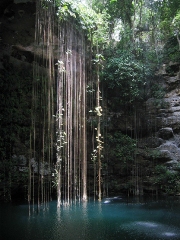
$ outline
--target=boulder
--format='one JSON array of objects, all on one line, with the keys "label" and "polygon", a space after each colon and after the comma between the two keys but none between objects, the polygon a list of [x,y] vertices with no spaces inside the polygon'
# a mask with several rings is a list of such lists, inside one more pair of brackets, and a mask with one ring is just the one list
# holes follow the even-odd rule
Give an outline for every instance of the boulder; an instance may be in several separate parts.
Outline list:
[{"label": "boulder", "polygon": [[155,149],[159,150],[160,153],[157,158],[160,159],[162,159],[167,162],[172,161],[179,161],[180,159],[180,148],[178,148],[176,144],[171,141],[165,141],[167,142],[158,147]]},{"label": "boulder", "polygon": [[167,140],[173,137],[173,132],[172,128],[168,127],[164,128],[161,128],[158,132],[158,137],[163,139],[166,140]]},{"label": "boulder", "polygon": [[165,140],[161,139],[163,138],[155,137],[149,137],[147,138],[143,138],[138,141],[138,147],[143,149],[146,148],[156,148],[163,144],[164,142],[165,144]]}]

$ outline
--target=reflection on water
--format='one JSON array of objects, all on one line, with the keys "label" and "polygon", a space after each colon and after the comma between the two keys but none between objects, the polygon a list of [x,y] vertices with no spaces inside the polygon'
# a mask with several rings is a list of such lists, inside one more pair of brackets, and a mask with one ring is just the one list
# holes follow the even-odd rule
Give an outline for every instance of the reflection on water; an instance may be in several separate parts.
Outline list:
[{"label": "reflection on water", "polygon": [[178,227],[168,225],[155,222],[137,221],[138,222],[133,222],[129,224],[126,224],[122,227],[128,231],[132,231],[136,232],[136,235],[143,235],[150,238],[147,239],[180,239],[180,228]]},{"label": "reflection on water", "polygon": [[136,222],[136,224],[138,224],[142,226],[150,228],[154,228],[155,226],[155,228],[159,226],[158,225],[157,223],[149,222]]},{"label": "reflection on water", "polygon": [[145,240],[180,239],[180,203],[179,199],[175,199],[168,201],[149,201],[147,202],[143,201],[139,202],[133,201],[127,203],[127,201],[120,197],[106,198],[101,203],[97,202],[91,202],[77,203],[70,206],[64,205],[60,208],[56,208],[56,202],[54,201],[49,204],[49,208],[45,212],[43,209],[38,213],[32,212],[30,217],[29,214],[28,205],[20,205],[16,206],[4,204],[0,205],[0,239],[3,240],[76,240],[92,240],[96,239],[109,240]]}]

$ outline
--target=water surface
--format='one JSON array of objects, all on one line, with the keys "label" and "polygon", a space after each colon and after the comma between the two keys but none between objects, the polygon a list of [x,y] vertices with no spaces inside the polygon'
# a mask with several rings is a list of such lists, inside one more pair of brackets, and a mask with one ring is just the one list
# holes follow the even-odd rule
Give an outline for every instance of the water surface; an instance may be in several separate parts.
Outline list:
[{"label": "water surface", "polygon": [[117,198],[103,199],[102,203],[91,201],[84,203],[77,203],[70,206],[63,206],[58,210],[56,206],[56,201],[51,202],[48,209],[44,210],[43,209],[37,214],[36,210],[29,215],[28,205],[18,205],[0,204],[0,239],[3,240],[76,240],[93,240],[97,239],[108,240],[147,240],[180,239],[180,203],[179,199],[173,199],[154,201],[143,201],[139,202],[135,201],[128,202],[123,199]]}]

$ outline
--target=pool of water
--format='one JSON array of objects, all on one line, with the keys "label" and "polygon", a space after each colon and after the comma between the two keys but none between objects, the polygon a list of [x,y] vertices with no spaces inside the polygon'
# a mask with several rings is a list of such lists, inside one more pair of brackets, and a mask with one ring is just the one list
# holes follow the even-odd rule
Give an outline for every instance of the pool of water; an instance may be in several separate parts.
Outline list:
[{"label": "pool of water", "polygon": [[31,209],[31,214],[29,215],[28,205],[18,205],[0,204],[0,240],[79,240],[93,240],[97,239],[108,240],[147,240],[180,239],[180,199],[173,199],[154,201],[140,201],[140,202],[133,200],[128,202],[120,198],[109,198],[103,200],[101,203],[92,201],[85,203],[77,203],[70,206],[63,205],[59,210],[56,206],[56,201],[49,202],[49,208],[45,210],[42,209],[38,214]]}]

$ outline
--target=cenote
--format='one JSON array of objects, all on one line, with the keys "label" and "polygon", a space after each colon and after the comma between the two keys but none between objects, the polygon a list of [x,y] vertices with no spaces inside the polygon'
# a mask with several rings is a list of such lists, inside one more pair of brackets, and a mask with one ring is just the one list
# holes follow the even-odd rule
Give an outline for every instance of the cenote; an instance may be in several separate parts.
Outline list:
[{"label": "cenote", "polygon": [[169,198],[165,200],[147,200],[149,201],[134,199],[129,200],[117,197],[103,199],[101,203],[97,201],[80,202],[68,206],[63,204],[60,208],[57,208],[57,202],[55,201],[50,202],[46,210],[41,209],[37,215],[36,208],[29,215],[29,205],[18,205],[0,204],[0,240],[24,240],[28,239],[39,240],[57,240],[61,239],[70,240],[75,240],[79,239],[90,240],[96,239],[109,240],[121,239],[132,240],[152,239],[156,240],[167,239],[180,239],[180,207],[179,198]]},{"label": "cenote", "polygon": [[[180,33],[180,7],[179,0],[76,0],[0,0],[0,151],[0,240],[144,240],[180,239]],[[141,199],[141,196],[156,196],[156,199]],[[93,200],[89,196],[96,198],[99,200]]]}]

